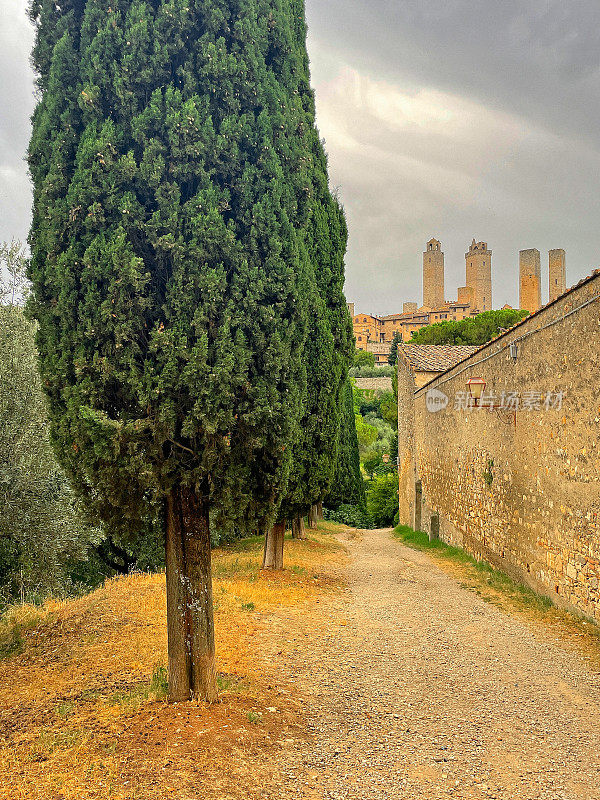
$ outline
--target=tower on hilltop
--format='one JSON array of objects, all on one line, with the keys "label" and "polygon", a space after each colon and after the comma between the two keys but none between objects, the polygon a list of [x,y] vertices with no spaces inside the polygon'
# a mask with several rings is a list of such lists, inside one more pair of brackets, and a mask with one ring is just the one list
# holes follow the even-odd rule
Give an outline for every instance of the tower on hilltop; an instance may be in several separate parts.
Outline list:
[{"label": "tower on hilltop", "polygon": [[445,299],[445,276],[444,278],[445,267],[444,254],[441,249],[441,244],[437,239],[432,239],[427,244],[426,250],[423,254],[423,306],[434,309],[443,306]]},{"label": "tower on hilltop", "polygon": [[466,288],[472,289],[472,309],[482,312],[492,310],[492,251],[488,249],[487,242],[477,242],[473,239],[469,252],[465,253],[466,263]]},{"label": "tower on hilltop", "polygon": [[566,254],[564,249],[555,249],[549,251],[549,300],[553,301],[566,292],[567,287],[566,282]]},{"label": "tower on hilltop", "polygon": [[526,249],[519,252],[520,280],[520,296],[519,303],[520,309],[528,311],[533,314],[541,308],[541,262],[540,251],[536,249]]}]

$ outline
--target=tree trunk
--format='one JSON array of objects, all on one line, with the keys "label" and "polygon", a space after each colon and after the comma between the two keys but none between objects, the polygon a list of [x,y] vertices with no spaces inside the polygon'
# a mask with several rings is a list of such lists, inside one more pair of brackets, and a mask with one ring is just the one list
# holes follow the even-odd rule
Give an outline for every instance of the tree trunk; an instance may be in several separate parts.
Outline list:
[{"label": "tree trunk", "polygon": [[304,517],[301,515],[296,515],[292,520],[292,539],[302,540],[306,538]]},{"label": "tree trunk", "polygon": [[319,521],[324,520],[323,506],[323,502],[321,501],[320,500],[317,504],[317,518]]},{"label": "tree trunk", "polygon": [[169,700],[176,703],[197,698],[212,704],[217,699],[211,565],[211,550],[208,506],[190,489],[177,488],[167,498],[166,553],[167,579],[167,613],[169,668]]},{"label": "tree trunk", "polygon": [[312,505],[309,511],[308,520],[309,528],[314,529],[317,527],[317,505]]},{"label": "tree trunk", "polygon": [[283,570],[284,543],[285,537],[285,521],[274,525],[271,529],[266,532],[265,539],[265,545],[263,561],[263,569],[272,570]]}]

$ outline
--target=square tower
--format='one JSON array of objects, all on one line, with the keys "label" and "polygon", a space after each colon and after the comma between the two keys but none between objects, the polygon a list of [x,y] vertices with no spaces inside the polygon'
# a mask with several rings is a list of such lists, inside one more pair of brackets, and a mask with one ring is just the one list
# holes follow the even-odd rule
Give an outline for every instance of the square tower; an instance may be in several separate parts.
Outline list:
[{"label": "square tower", "polygon": [[549,300],[553,301],[566,292],[567,288],[566,281],[566,254],[564,249],[555,249],[549,251]]},{"label": "square tower", "polygon": [[441,244],[437,239],[432,239],[427,244],[426,250],[423,254],[423,306],[433,309],[441,307],[444,303],[445,297],[445,279],[444,275],[445,269],[444,253],[441,250]]},{"label": "square tower", "polygon": [[533,314],[541,308],[541,259],[539,250],[535,249],[521,250],[519,254],[520,272],[520,309],[529,311]]},{"label": "square tower", "polygon": [[[463,290],[472,289],[472,303],[473,309],[482,312],[492,310],[492,251],[488,249],[487,242],[477,242],[473,239],[469,252],[465,253],[466,263],[466,286]],[[465,291],[463,297],[468,296]]]}]

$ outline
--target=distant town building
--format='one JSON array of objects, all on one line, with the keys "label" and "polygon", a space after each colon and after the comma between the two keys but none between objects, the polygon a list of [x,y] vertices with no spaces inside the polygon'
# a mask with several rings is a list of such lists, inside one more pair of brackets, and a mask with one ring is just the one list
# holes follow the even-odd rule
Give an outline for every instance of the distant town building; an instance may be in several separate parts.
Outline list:
[{"label": "distant town building", "polygon": [[487,242],[477,242],[473,239],[470,249],[465,255],[466,263],[466,286],[458,292],[463,292],[463,297],[469,296],[472,308],[481,313],[492,309],[492,251],[488,249]]},{"label": "distant town building", "polygon": [[566,255],[564,249],[554,249],[549,251],[549,298],[551,302],[566,292],[567,288],[566,279]]},{"label": "distant town building", "polygon": [[436,308],[444,305],[445,299],[445,263],[444,254],[441,249],[441,244],[437,239],[432,239],[427,243],[426,250],[423,254],[423,306],[430,308]]},{"label": "distant town building", "polygon": [[520,251],[519,256],[520,290],[519,300],[520,308],[535,313],[540,309],[542,304],[541,293],[541,262],[540,251],[536,249],[528,249]]},{"label": "distant town building", "polygon": [[[412,338],[413,333],[429,325],[450,320],[459,321],[492,309],[492,253],[486,242],[477,242],[474,238],[465,257],[466,286],[458,288],[457,302],[445,300],[445,258],[440,241],[433,237],[427,244],[423,256],[423,304],[420,308],[415,301],[404,302],[402,313],[381,316],[354,313],[354,303],[347,304],[352,315],[357,348],[374,354],[378,364],[386,364],[395,333],[400,334],[404,343]],[[521,308],[535,313],[541,306],[541,277],[540,254],[538,250],[522,250],[519,255],[520,269],[519,287]],[[566,291],[566,259],[565,250],[549,250],[550,300],[554,300]],[[512,309],[510,305],[504,305],[504,310]]]}]

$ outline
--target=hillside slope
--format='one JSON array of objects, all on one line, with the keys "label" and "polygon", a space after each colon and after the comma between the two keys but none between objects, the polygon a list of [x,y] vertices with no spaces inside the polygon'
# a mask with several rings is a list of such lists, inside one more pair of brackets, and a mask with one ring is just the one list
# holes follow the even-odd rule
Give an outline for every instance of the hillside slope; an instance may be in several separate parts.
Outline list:
[{"label": "hillside slope", "polygon": [[49,602],[42,611],[26,608],[13,611],[0,633],[5,655],[0,663],[0,799],[54,800],[152,800],[156,798],[243,798],[264,796],[261,786],[272,781],[281,748],[293,748],[304,736],[304,699],[295,687],[280,680],[276,663],[265,663],[257,644],[278,611],[298,607],[314,608],[320,597],[340,590],[339,566],[346,560],[344,550],[330,534],[336,527],[323,522],[321,530],[304,542],[286,542],[287,572],[267,575],[259,570],[263,542],[254,539],[215,553],[214,576],[220,704],[211,708],[194,704],[169,705],[164,701],[167,664],[164,575],[136,575],[113,580],[94,593],[71,602]]}]

